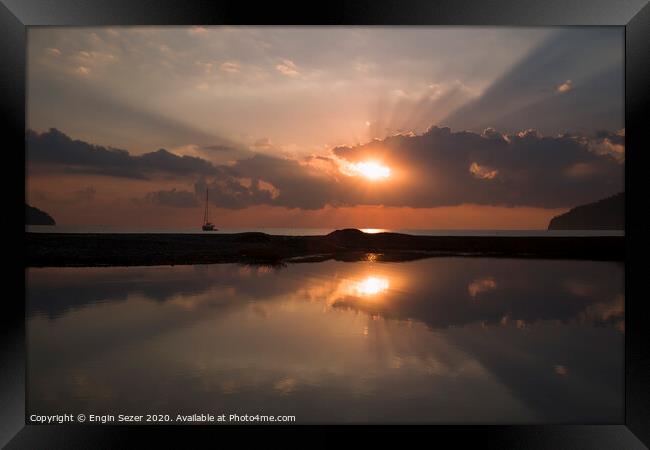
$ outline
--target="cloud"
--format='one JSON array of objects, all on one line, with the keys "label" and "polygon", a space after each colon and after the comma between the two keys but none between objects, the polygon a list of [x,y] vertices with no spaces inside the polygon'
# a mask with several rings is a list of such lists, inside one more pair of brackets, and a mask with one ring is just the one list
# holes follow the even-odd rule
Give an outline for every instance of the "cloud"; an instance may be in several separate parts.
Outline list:
[{"label": "cloud", "polygon": [[572,177],[588,177],[593,176],[598,174],[597,168],[592,164],[579,162],[572,165],[564,170],[565,175]]},{"label": "cloud", "polygon": [[593,151],[599,154],[610,156],[621,162],[623,162],[625,158],[625,129],[622,129],[616,132],[602,131],[598,132],[595,139],[590,144]]},{"label": "cloud", "polygon": [[170,190],[163,190],[151,192],[146,195],[144,201],[155,205],[182,208],[190,208],[198,206],[199,204],[196,193],[182,190],[176,190],[175,188]]},{"label": "cloud", "polygon": [[91,70],[91,69],[85,66],[78,66],[74,71],[75,73],[80,75],[82,76],[86,76],[90,74]]},{"label": "cloud", "polygon": [[164,149],[135,156],[124,150],[90,144],[79,140],[73,140],[59,130],[53,128],[46,132],[38,133],[30,130],[26,133],[28,162],[35,164],[45,165],[52,169],[72,173],[97,174],[129,178],[146,179],[157,173],[176,176],[217,174],[219,170],[208,161],[197,157],[189,156],[178,156]]},{"label": "cloud", "polygon": [[[433,127],[421,135],[398,135],[352,147],[338,147],[332,150],[333,157],[314,156],[303,161],[260,154],[237,160],[230,166],[231,176],[217,180],[203,180],[195,186],[198,191],[209,188],[212,201],[226,208],[241,208],[260,204],[306,209],[318,209],[327,205],[338,206],[369,205],[429,207],[471,204],[554,208],[569,207],[608,196],[623,189],[623,168],[620,161],[610,155],[595,152],[591,145],[599,139],[566,135],[551,137],[542,135],[535,130],[527,130],[514,134],[503,134],[489,128],[480,134],[465,131],[453,132],[448,128]],[[373,184],[363,177],[346,173],[344,167],[369,160],[378,161],[391,168],[391,178]],[[268,183],[273,189],[265,190],[262,183]]]},{"label": "cloud", "polygon": [[205,192],[208,187],[211,201],[221,207],[236,209],[257,205],[269,205],[305,209],[319,209],[328,204],[335,204],[339,202],[339,183],[331,177],[307,165],[303,165],[295,160],[260,154],[248,158],[239,160],[229,167],[231,175],[200,180],[194,185],[197,193]]},{"label": "cloud", "polygon": [[110,52],[100,51],[80,51],[72,56],[72,60],[83,64],[89,66],[103,66],[117,62],[118,58]]},{"label": "cloud", "polygon": [[220,70],[230,73],[237,73],[239,72],[241,67],[239,63],[232,61],[228,61],[230,62],[225,62],[220,65]]},{"label": "cloud", "polygon": [[[312,210],[330,206],[376,205],[423,208],[468,204],[554,208],[570,207],[604,198],[624,189],[623,146],[624,132],[601,132],[593,137],[573,135],[545,136],[533,129],[512,134],[502,133],[490,128],[479,134],[468,131],[453,132],[450,128],[432,127],[423,134],[397,135],[355,146],[334,147],[329,156],[317,155],[302,159],[285,158],[263,153],[239,153],[235,159],[220,165],[196,156],[180,156],[163,149],[137,156],[123,150],[103,147],[72,139],[55,129],[40,134],[31,131],[27,133],[28,161],[51,170],[143,179],[169,178],[180,179],[194,186],[194,195],[202,196],[208,188],[211,202],[220,207],[234,209],[263,205]],[[389,178],[373,182],[358,174],[345,171],[346,166],[371,161],[391,169]],[[181,191],[152,194],[149,200],[163,204],[183,206],[191,203],[190,195]],[[265,148],[270,142],[262,138],[256,147]],[[603,151],[604,146],[620,148],[620,152]],[[221,147],[216,147],[215,154],[221,153]]]},{"label": "cloud", "polygon": [[[376,189],[378,195],[370,195],[370,200],[389,206],[434,207],[467,203],[512,206],[529,206],[551,208],[566,207],[606,197],[623,189],[624,173],[621,159],[602,152],[595,152],[593,144],[606,139],[567,135],[555,136],[544,136],[534,129],[512,134],[503,134],[489,128],[481,134],[467,131],[452,132],[449,128],[431,127],[425,134],[408,136],[399,135],[353,147],[338,147],[333,150],[336,156],[350,163],[378,158],[394,170],[409,175],[401,185],[396,181]],[[577,164],[589,168],[589,176],[571,176]]]},{"label": "cloud", "polygon": [[562,93],[570,91],[572,88],[572,81],[570,80],[566,80],[566,81],[562,83],[555,88],[557,92]]},{"label": "cloud", "polygon": [[[622,76],[622,29],[587,29],[408,29],[367,28],[207,27],[207,33],[200,27],[104,27],[96,28],[46,28],[29,30],[29,127],[42,131],[54,126],[87,140],[99,141],[130,150],[174,147],[190,143],[205,145],[213,142],[212,133],[235,139],[251,136],[271,136],[274,142],[295,145],[296,151],[306,153],[324,143],[354,142],[367,137],[382,138],[399,130],[424,132],[432,123],[479,131],[490,125],[509,132],[534,126],[544,133],[559,133],[589,123],[589,129],[615,129],[624,126],[613,122],[622,115],[622,80],[607,76],[603,83],[587,88],[587,78],[598,73],[605,65],[619,68]],[[503,97],[494,94],[485,111],[461,115],[459,123],[440,123],[448,114],[485,92],[497,78],[512,68],[524,73],[522,77],[509,78],[502,86]],[[532,110],[530,114],[515,113],[513,124],[499,118],[501,113],[511,113],[512,98],[536,99],[539,92],[552,99],[549,112]],[[545,59],[543,51],[533,51],[543,39],[562,34],[550,50],[556,58]],[[569,78],[577,89],[556,96],[553,88]],[[241,66],[239,74],[230,74],[219,69],[222,63],[236,63]],[[80,65],[92,70],[85,78],[71,72]],[[45,52],[47,48],[58,48],[62,54],[58,58]],[[561,46],[569,46],[568,58],[562,57]],[[606,39],[592,39],[595,34],[606,35]],[[517,61],[532,65],[530,72]],[[621,63],[614,61],[613,52],[619,55]],[[493,50],[508,47],[507,53]],[[562,128],[548,128],[549,122]],[[366,119],[373,124],[365,130]],[[399,90],[404,96],[392,95]]]},{"label": "cloud", "polygon": [[299,72],[297,67],[293,61],[287,59],[283,59],[280,63],[276,65],[276,69],[281,73],[286,76],[291,77],[296,77],[300,76],[300,72]]},{"label": "cloud", "polygon": [[498,170],[491,170],[489,167],[481,166],[474,161],[470,166],[469,170],[476,178],[485,179],[491,179],[495,178],[498,174]]}]

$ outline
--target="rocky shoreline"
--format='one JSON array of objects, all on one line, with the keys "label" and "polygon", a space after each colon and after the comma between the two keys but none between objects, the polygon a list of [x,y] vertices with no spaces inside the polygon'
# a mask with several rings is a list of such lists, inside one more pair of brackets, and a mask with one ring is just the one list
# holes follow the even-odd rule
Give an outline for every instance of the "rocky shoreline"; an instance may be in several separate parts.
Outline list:
[{"label": "rocky shoreline", "polygon": [[493,237],[419,236],[395,233],[367,234],[355,229],[336,230],[326,236],[279,236],[259,233],[217,234],[92,234],[26,233],[26,267],[69,267],[178,265],[224,263],[263,264],[277,264],[322,261],[330,259],[349,261],[363,260],[398,261],[438,256],[460,256],[623,261],[625,254],[624,236],[584,237]]}]

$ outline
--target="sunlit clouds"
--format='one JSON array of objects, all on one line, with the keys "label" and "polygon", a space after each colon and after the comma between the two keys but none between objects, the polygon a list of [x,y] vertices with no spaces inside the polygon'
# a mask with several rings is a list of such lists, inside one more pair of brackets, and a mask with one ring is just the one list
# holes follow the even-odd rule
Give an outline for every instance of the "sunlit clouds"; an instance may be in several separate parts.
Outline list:
[{"label": "sunlit clouds", "polygon": [[570,91],[572,88],[572,81],[570,80],[566,80],[566,81],[556,87],[556,91],[560,93],[562,93]]},{"label": "sunlit clouds", "polygon": [[599,154],[608,155],[620,162],[623,162],[625,158],[625,128],[614,132],[600,131],[597,134],[596,140],[592,144],[593,151]]},{"label": "sunlit clouds", "polygon": [[[467,98],[456,89],[457,82],[479,93],[489,82],[547,36],[549,31],[529,30],[514,41],[509,30],[461,30],[372,28],[156,27],[121,27],[85,29],[55,28],[30,30],[29,50],[30,92],[29,126],[38,130],[56,127],[87,140],[96,140],[96,130],[110,121],[116,137],[104,144],[136,151],[182,144],[211,145],[199,135],[192,141],[168,143],[158,140],[154,128],[142,126],[139,118],[120,115],[103,108],[84,108],[83,103],[103,101],[107,97],[120,104],[138,108],[142,113],[162,115],[219,137],[245,143],[264,137],[270,138],[284,148],[293,144],[303,154],[311,152],[315,147],[348,144],[368,139],[369,133],[366,120],[392,130],[399,128],[398,121],[417,118],[421,131],[432,124],[432,117],[424,118],[431,109],[419,100],[429,102],[432,92],[440,102],[435,107],[443,115]],[[462,49],[468,61],[457,60],[453,66],[472,66],[474,57],[482,60],[483,75],[457,67],[453,70],[443,61]],[[485,36],[508,43],[509,52],[490,55],[484,43]],[[66,104],[66,115],[48,113]],[[82,86],[64,74],[86,80]],[[430,58],[424,57],[421,48],[425,41]],[[416,114],[418,108],[427,107]]]},{"label": "sunlit clouds", "polygon": [[495,178],[498,174],[498,170],[492,170],[489,168],[480,165],[475,162],[473,162],[470,166],[469,170],[476,178],[489,180]]},{"label": "sunlit clouds", "polygon": [[276,65],[276,69],[282,74],[289,77],[297,77],[301,75],[296,65],[293,61],[287,59],[283,59],[280,63]]},{"label": "sunlit clouds", "polygon": [[86,76],[90,74],[91,70],[91,69],[85,66],[79,66],[73,71],[78,74],[82,76]]},{"label": "sunlit clouds", "polygon": [[[623,116],[621,30],[611,28],[567,29],[520,28],[354,27],[199,27],[170,27],[30,28],[28,45],[27,193],[62,224],[95,221],[98,225],[117,220],[111,212],[119,210],[122,222],[144,223],[164,221],[167,227],[195,223],[206,188],[221,223],[305,226],[316,224],[384,228],[398,220],[415,227],[445,226],[467,228],[497,223],[499,228],[544,227],[556,212],[622,191],[625,150]],[[96,213],[75,210],[76,194],[91,185],[96,191]]]},{"label": "sunlit clouds", "polygon": [[226,61],[219,66],[220,70],[225,72],[232,73],[237,73],[239,72],[241,67],[240,67],[239,63],[238,63],[234,61]]},{"label": "sunlit clouds", "polygon": [[[136,155],[125,150],[100,146],[72,138],[55,129],[43,133],[27,132],[27,143],[31,178],[28,185],[32,196],[39,191],[47,191],[49,197],[64,184],[45,186],[37,179],[47,176],[67,177],[68,183],[100,186],[100,180],[106,180],[112,192],[120,192],[140,206],[142,199],[156,199],[153,205],[197,208],[197,201],[208,189],[210,200],[218,209],[242,209],[269,206],[306,211],[321,210],[332,220],[340,215],[325,209],[376,206],[379,214],[387,208],[438,208],[454,206],[463,207],[455,213],[457,219],[465,219],[470,211],[481,211],[479,205],[497,207],[508,206],[546,208],[535,215],[546,218],[538,226],[543,225],[557,209],[604,197],[622,189],[623,177],[622,159],[608,153],[595,151],[592,147],[613,138],[545,137],[531,130],[513,135],[504,135],[493,130],[488,133],[453,132],[446,128],[433,127],[423,135],[400,135],[354,147],[338,147],[323,155],[301,158],[238,149],[227,144],[202,147],[191,145],[176,147],[173,152],[163,149]],[[346,208],[346,224],[364,228],[386,228],[391,219],[386,213],[380,220],[367,218],[368,222],[357,222],[363,214],[351,214]],[[408,216],[443,215],[411,211],[401,217],[402,229],[411,222]],[[267,138],[256,142],[258,148],[272,153],[276,147]],[[517,209],[500,217],[516,227],[511,217],[531,210]],[[126,189],[126,179],[141,180],[139,190]],[[285,209],[285,223],[292,223],[295,217],[290,220]],[[491,219],[484,217],[478,221],[486,225]],[[259,209],[260,214],[268,214],[269,210]],[[192,220],[179,215],[176,220]],[[400,168],[394,177],[393,167]],[[146,214],[139,209],[133,214]],[[472,164],[478,160],[488,164]]]}]

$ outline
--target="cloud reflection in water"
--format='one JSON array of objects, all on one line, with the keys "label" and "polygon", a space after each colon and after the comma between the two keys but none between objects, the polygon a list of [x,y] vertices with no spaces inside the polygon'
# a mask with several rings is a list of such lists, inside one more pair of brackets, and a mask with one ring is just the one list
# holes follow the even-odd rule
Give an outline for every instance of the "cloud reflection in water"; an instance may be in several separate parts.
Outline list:
[{"label": "cloud reflection in water", "polygon": [[335,262],[292,264],[284,268],[262,268],[231,265],[78,269],[28,269],[29,409],[43,412],[61,410],[117,410],[134,412],[152,407],[175,412],[209,408],[295,414],[304,421],[349,422],[524,422],[619,421],[623,411],[623,332],[624,306],[622,265],[602,262],[450,258],[435,258],[403,263]]}]

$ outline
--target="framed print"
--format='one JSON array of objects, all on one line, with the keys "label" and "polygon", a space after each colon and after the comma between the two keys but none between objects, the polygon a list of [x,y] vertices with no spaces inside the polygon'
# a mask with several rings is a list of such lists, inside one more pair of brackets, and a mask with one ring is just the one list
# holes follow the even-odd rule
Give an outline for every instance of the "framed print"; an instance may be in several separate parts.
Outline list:
[{"label": "framed print", "polygon": [[134,2],[3,0],[1,91],[9,160],[7,186],[15,212],[24,210],[22,263],[10,264],[12,289],[4,304],[10,322],[2,349],[2,444],[9,448],[121,447],[143,438],[148,445],[185,446],[192,436],[219,439],[223,433],[273,432],[284,439],[297,431],[423,432],[459,443],[501,448],[648,448],[648,308],[643,293],[644,191],[647,139],[649,8],[646,1],[332,2],[320,5],[189,1]]}]

